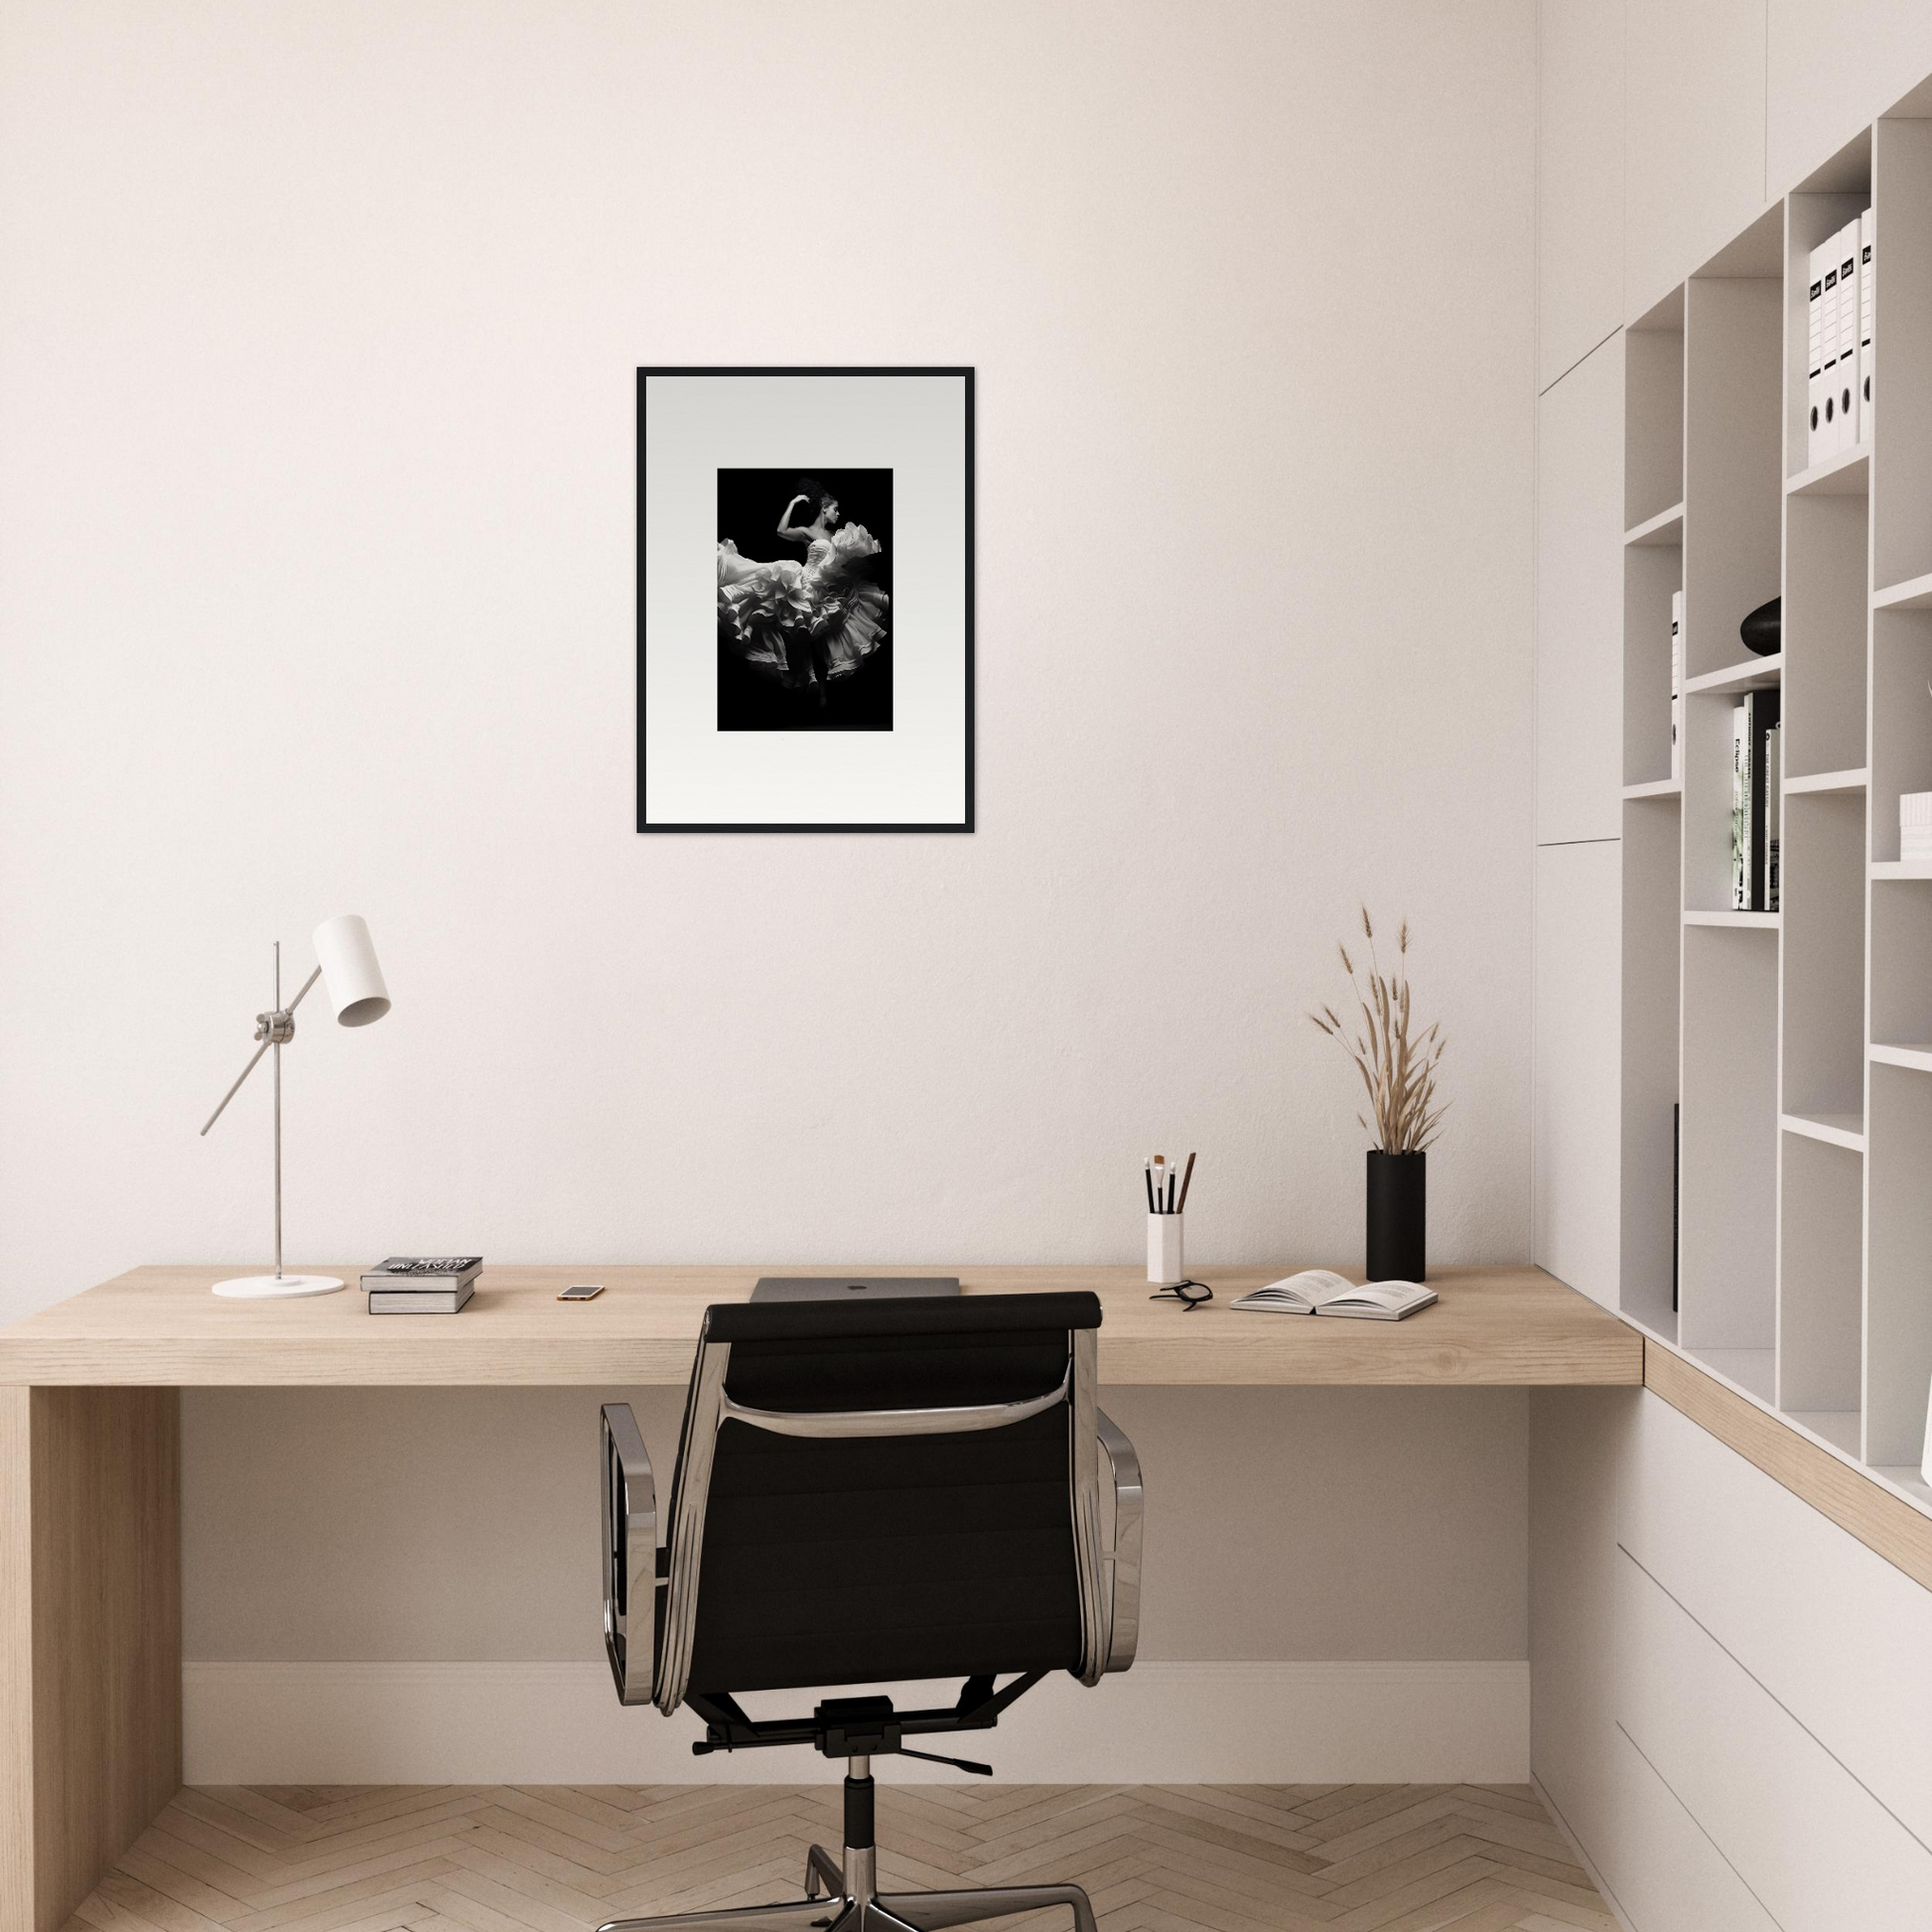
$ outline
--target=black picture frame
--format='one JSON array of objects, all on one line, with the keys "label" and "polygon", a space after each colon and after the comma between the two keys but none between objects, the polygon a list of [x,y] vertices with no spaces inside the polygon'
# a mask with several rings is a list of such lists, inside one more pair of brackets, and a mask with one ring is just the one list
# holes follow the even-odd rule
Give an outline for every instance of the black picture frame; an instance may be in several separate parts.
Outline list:
[{"label": "black picture frame", "polygon": [[[972,833],[976,826],[976,371],[972,365],[638,365],[636,372],[635,535],[635,828],[638,834],[780,833]],[[958,379],[962,385],[963,429],[963,792],[959,818],[903,822],[858,820],[806,822],[781,822],[651,820],[647,809],[647,624],[645,593],[649,538],[646,522],[646,430],[649,382],[658,377],[777,378],[935,377]]]}]

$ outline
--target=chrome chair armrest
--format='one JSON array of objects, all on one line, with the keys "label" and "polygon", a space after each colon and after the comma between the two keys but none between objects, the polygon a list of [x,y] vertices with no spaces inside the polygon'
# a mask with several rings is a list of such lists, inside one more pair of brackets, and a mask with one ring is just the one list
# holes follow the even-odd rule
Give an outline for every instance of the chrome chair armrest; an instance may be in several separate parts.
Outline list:
[{"label": "chrome chair armrest", "polygon": [[1144,1487],[1140,1460],[1132,1443],[1104,1411],[1095,1410],[1096,1435],[1110,1466],[1114,1490],[1113,1548],[1102,1553],[1102,1564],[1112,1570],[1108,1650],[1105,1668],[1108,1673],[1125,1671],[1132,1665],[1137,1651],[1143,1535]]},{"label": "chrome chair armrest", "polygon": [[621,1705],[641,1705],[651,1702],[655,1650],[657,1586],[656,1572],[657,1520],[654,1478],[648,1454],[628,1404],[609,1404],[601,1409],[601,1434],[604,1535],[604,1630],[607,1655]]}]

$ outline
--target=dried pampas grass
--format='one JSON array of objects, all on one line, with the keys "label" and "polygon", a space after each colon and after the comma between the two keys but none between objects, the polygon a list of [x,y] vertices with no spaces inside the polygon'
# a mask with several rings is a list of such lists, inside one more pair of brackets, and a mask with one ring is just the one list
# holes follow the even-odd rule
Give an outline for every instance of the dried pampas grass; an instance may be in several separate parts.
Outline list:
[{"label": "dried pampas grass", "polygon": [[1358,1067],[1368,1094],[1373,1120],[1357,1115],[1379,1149],[1390,1154],[1420,1153],[1436,1139],[1449,1102],[1437,1100],[1437,1076],[1446,1042],[1438,1022],[1412,1038],[1411,994],[1406,971],[1409,931],[1406,918],[1398,928],[1398,962],[1393,975],[1380,971],[1371,917],[1364,906],[1360,915],[1369,952],[1365,985],[1344,944],[1338,947],[1361,1017],[1353,1031],[1326,1005],[1309,1016],[1319,1031],[1339,1041]]}]

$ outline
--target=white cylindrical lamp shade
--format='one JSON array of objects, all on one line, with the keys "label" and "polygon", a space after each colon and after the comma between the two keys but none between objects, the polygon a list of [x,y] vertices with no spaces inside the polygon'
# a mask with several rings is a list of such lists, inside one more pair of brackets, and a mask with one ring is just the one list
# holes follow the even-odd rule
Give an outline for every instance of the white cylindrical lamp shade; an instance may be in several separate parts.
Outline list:
[{"label": "white cylindrical lamp shade", "polygon": [[372,1023],[387,1014],[391,1003],[374,950],[366,921],[358,914],[335,916],[316,927],[313,938],[325,990],[341,1025],[355,1028]]}]

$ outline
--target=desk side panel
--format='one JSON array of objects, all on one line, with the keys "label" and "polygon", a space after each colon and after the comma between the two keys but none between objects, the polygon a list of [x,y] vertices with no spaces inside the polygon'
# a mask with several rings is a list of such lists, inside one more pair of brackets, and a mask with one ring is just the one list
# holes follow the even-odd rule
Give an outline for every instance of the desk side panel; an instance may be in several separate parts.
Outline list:
[{"label": "desk side panel", "polygon": [[[32,1852],[35,1932],[55,1932],[181,1786],[180,1397],[175,1389],[36,1388],[29,1391],[27,1552],[31,1603],[30,1690]],[[15,1508],[10,1538],[18,1558],[21,1525]]]},{"label": "desk side panel", "polygon": [[21,1386],[0,1386],[0,1932],[25,1932],[34,1925],[34,1789],[31,1649],[32,1609],[30,1411],[32,1391]]}]

